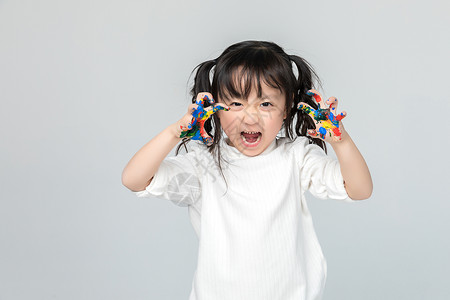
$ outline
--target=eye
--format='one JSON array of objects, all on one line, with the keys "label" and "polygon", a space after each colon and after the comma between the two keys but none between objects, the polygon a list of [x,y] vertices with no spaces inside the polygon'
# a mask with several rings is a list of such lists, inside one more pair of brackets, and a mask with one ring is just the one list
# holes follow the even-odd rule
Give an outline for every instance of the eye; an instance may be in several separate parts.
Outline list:
[{"label": "eye", "polygon": [[[274,106],[269,102],[265,102],[260,105],[263,105],[265,107]],[[265,105],[266,104],[268,105]]]},{"label": "eye", "polygon": [[231,106],[236,105],[234,106],[239,106],[242,104],[238,102],[233,102],[229,105]]}]

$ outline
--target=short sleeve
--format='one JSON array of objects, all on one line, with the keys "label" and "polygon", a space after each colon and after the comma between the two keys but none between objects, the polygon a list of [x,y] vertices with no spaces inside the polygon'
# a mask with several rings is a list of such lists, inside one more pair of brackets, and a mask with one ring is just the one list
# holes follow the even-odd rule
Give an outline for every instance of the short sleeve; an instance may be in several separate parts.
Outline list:
[{"label": "short sleeve", "polygon": [[143,191],[133,192],[139,197],[154,197],[172,201],[175,205],[184,207],[189,205],[193,205],[200,197],[201,189],[199,175],[196,168],[196,157],[195,152],[190,152],[186,154],[168,157],[164,159],[149,185]]},{"label": "short sleeve", "polygon": [[298,143],[297,151],[301,153],[299,160],[301,183],[302,189],[307,190],[314,196],[321,199],[327,199],[327,198],[339,200],[346,202],[355,202],[355,200],[349,198],[344,185],[344,181],[341,173],[339,161],[327,155],[322,148],[315,144],[309,144],[308,138],[302,138]]}]

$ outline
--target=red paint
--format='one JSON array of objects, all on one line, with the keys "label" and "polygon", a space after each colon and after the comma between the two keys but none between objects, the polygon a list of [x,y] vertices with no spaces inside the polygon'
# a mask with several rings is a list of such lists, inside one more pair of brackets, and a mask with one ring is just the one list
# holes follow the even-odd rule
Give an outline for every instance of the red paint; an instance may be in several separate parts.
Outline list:
[{"label": "red paint", "polygon": [[208,137],[208,135],[205,129],[204,128],[204,124],[206,120],[198,120],[198,123],[200,127],[200,135],[204,138]]},{"label": "red paint", "polygon": [[341,136],[341,132],[340,132],[339,128],[335,127],[332,129],[335,136]]}]

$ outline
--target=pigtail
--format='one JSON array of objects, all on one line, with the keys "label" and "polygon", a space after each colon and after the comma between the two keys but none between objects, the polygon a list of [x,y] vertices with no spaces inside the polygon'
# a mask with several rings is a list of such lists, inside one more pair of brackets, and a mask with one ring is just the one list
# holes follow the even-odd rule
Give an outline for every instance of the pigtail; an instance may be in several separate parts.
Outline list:
[{"label": "pigtail", "polygon": [[294,63],[298,71],[298,76],[296,79],[296,85],[294,95],[294,104],[292,108],[294,114],[296,114],[297,120],[295,127],[295,132],[297,136],[307,136],[311,145],[313,143],[319,145],[327,154],[326,143],[319,139],[308,136],[306,131],[309,129],[315,129],[315,125],[314,122],[309,115],[301,110],[296,109],[299,102],[303,102],[308,104],[312,107],[316,109],[318,108],[318,104],[314,101],[312,97],[306,94],[307,91],[314,88],[314,79],[322,88],[322,85],[318,76],[311,65],[307,61],[300,57],[295,55],[289,55],[289,59]]},{"label": "pigtail", "polygon": [[210,92],[211,94],[211,71],[214,66],[215,66],[216,62],[216,60],[209,60],[198,65],[193,71],[197,70],[196,74],[194,78],[194,84],[191,90],[192,102],[193,103],[195,103],[196,97],[198,93],[203,92]]}]

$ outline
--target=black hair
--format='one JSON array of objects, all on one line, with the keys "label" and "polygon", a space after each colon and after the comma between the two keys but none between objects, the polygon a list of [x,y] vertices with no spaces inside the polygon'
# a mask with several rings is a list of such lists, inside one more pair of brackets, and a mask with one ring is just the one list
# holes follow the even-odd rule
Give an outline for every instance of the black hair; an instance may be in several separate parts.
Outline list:
[{"label": "black hair", "polygon": [[[307,136],[310,144],[317,144],[327,153],[325,142],[317,138],[312,138],[306,135],[307,129],[315,129],[315,125],[311,118],[303,111],[297,109],[298,102],[304,102],[317,109],[318,105],[306,92],[311,89],[315,89],[315,81],[322,86],[319,78],[310,64],[304,59],[296,55],[289,55],[279,46],[273,42],[249,40],[237,43],[230,46],[216,59],[206,61],[195,67],[191,74],[196,71],[192,88],[190,92],[194,104],[198,93],[203,92],[210,92],[215,100],[236,97],[243,99],[247,99],[253,87],[257,89],[258,98],[261,96],[261,81],[274,88],[278,89],[286,95],[286,117],[282,126],[286,136],[293,140],[300,136]],[[214,113],[204,124],[205,131],[213,138],[213,144],[208,146],[208,151],[216,158],[216,162],[224,179],[221,161],[225,159],[220,156],[220,143],[223,133],[218,116]],[[191,140],[185,137],[175,150],[177,156],[181,146],[185,146]],[[294,72],[294,64],[297,71],[297,76]],[[243,85],[237,85],[236,82],[243,82]],[[208,102],[205,107],[209,106]]]}]

